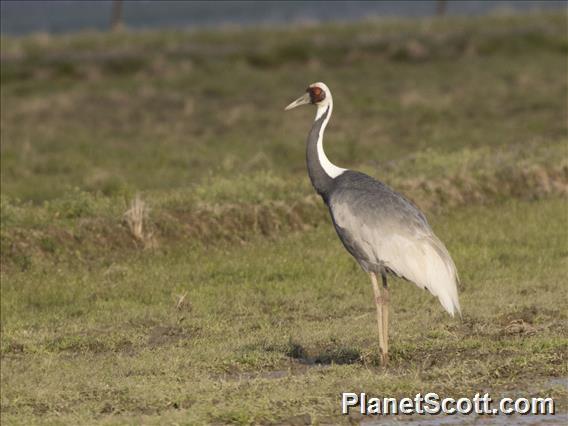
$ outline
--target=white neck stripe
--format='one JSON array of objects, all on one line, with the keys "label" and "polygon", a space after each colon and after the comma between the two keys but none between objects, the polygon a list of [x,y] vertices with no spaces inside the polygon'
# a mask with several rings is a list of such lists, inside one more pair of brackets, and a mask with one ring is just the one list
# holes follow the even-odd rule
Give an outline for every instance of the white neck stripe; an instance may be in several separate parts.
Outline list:
[{"label": "white neck stripe", "polygon": [[333,164],[327,157],[324,151],[323,146],[323,134],[332,114],[333,106],[331,99],[330,98],[328,103],[326,101],[324,105],[318,105],[316,117],[316,120],[320,118],[325,112],[327,110],[327,115],[320,129],[318,137],[317,146],[318,160],[325,172],[329,177],[333,179],[340,175],[348,169],[341,168]]}]

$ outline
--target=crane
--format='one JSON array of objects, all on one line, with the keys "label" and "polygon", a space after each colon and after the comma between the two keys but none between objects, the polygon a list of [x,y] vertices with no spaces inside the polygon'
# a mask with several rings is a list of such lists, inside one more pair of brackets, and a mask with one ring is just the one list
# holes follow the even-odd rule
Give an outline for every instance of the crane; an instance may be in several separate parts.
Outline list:
[{"label": "crane", "polygon": [[[308,103],[317,107],[315,119],[307,139],[306,154],[308,175],[315,190],[322,198],[329,210],[337,234],[346,249],[370,277],[377,311],[381,365],[388,365],[389,290],[386,279],[389,274],[408,280],[437,297],[445,310],[453,317],[457,313],[461,314],[457,288],[459,279],[456,267],[446,247],[435,235],[422,211],[404,196],[383,183],[363,173],[338,167],[327,158],[323,148],[323,136],[333,110],[333,98],[330,90],[322,81],[309,85],[305,94],[287,106],[286,111]],[[382,285],[377,282],[380,274]]]}]

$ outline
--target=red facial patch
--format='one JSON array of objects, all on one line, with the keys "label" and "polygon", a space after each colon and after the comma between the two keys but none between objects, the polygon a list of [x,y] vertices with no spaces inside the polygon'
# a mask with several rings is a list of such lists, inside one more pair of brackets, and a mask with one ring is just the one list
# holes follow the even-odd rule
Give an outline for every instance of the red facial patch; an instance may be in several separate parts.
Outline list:
[{"label": "red facial patch", "polygon": [[322,101],[325,99],[326,95],[325,91],[320,88],[321,87],[315,86],[313,87],[308,87],[307,91],[309,94],[311,103],[314,104]]}]

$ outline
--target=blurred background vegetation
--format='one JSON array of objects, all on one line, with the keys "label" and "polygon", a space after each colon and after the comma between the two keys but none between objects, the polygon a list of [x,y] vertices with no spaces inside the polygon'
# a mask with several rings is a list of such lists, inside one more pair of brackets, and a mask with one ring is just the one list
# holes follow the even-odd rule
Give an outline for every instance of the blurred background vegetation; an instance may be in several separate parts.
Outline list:
[{"label": "blurred background vegetation", "polygon": [[[98,33],[94,32],[57,36],[2,37],[2,102],[1,127],[2,225],[6,227],[89,217],[106,218],[119,223],[135,194],[141,190],[157,216],[162,209],[196,215],[206,204],[241,203],[244,212],[251,204],[304,199],[313,195],[305,176],[304,141],[311,122],[311,112],[283,114],[282,107],[313,81],[324,81],[334,90],[337,111],[326,138],[326,150],[334,162],[345,167],[362,169],[406,191],[426,208],[511,195],[535,197],[564,191],[566,125],[566,21],[562,14],[500,16],[417,22],[396,20],[301,26],[293,30],[258,28],[222,30]],[[245,235],[251,230],[234,222],[227,234],[242,228]],[[300,222],[314,222],[300,211]],[[322,209],[316,209],[316,221],[322,219]],[[234,213],[231,204],[228,221]]]}]

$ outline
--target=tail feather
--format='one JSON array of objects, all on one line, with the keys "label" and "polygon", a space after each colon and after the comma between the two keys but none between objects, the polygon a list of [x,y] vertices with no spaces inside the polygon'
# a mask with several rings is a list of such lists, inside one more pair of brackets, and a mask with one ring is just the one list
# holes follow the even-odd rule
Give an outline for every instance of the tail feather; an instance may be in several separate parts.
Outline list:
[{"label": "tail feather", "polygon": [[441,304],[452,317],[457,313],[461,315],[461,310],[458,297],[457,286],[459,282],[459,278],[456,267],[449,253],[441,241],[435,235],[429,235],[425,241],[426,275],[424,285],[439,299]]},{"label": "tail feather", "polygon": [[461,314],[457,290],[458,278],[457,270],[451,257],[441,241],[434,235],[430,233],[417,238],[411,238],[400,235],[392,236],[388,241],[388,249],[387,244],[374,246],[377,250],[376,257],[384,260],[385,266],[400,276],[415,283],[419,288],[428,289],[430,293],[437,297],[446,311],[453,316],[457,313]]}]

